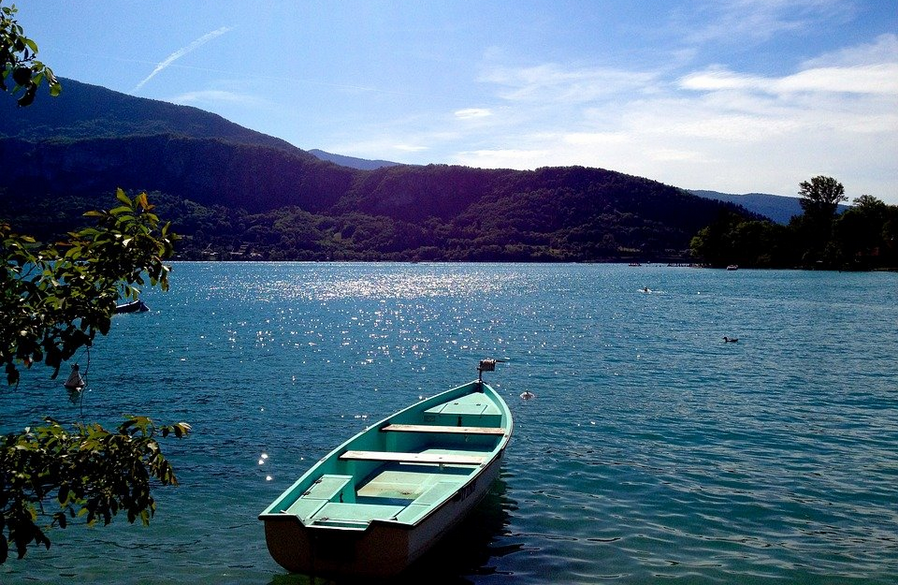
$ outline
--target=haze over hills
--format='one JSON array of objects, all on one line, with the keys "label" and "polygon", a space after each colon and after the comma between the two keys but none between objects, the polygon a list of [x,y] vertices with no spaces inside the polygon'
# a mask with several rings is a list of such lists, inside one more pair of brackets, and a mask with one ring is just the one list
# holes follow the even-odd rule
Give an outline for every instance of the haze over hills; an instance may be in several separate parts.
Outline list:
[{"label": "haze over hills", "polygon": [[798,197],[792,197],[758,193],[738,194],[730,194],[707,190],[688,190],[693,194],[705,198],[714,199],[739,205],[754,212],[769,218],[780,224],[788,224],[791,217],[803,214]]},{"label": "haze over hills", "polygon": [[392,162],[383,160],[372,160],[348,156],[326,152],[319,149],[311,149],[308,152],[320,159],[344,166],[360,170],[373,170],[385,167],[400,166],[401,163]]},{"label": "haze over hills", "polygon": [[[251,257],[278,259],[324,259],[605,261],[636,258],[683,260],[693,235],[733,205],[699,197],[672,186],[608,170],[578,167],[541,168],[534,171],[494,170],[442,165],[379,165],[370,171],[326,161],[276,138],[257,133],[202,110],[129,96],[70,80],[63,80],[64,92],[58,99],[43,95],[29,108],[16,109],[12,99],[0,104],[0,153],[6,170],[0,177],[0,200],[5,218],[41,237],[72,228],[86,208],[109,207],[115,189],[146,190],[184,239],[180,252],[187,257]],[[359,158],[330,156],[337,161],[359,165]]]},{"label": "haze over hills", "polygon": [[[753,212],[771,219],[776,222],[784,225],[789,223],[791,217],[802,215],[803,211],[801,207],[799,197],[793,197],[759,193],[737,194],[729,194],[706,190],[688,190],[692,194],[706,198],[719,200],[741,206]],[[839,213],[845,212],[849,206],[840,203],[837,207]]]}]

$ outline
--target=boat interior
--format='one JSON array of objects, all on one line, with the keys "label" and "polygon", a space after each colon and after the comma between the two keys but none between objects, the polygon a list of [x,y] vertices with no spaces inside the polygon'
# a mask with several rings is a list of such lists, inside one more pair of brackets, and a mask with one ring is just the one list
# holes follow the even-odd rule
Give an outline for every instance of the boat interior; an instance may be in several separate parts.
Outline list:
[{"label": "boat interior", "polygon": [[299,483],[280,500],[277,510],[284,514],[296,515],[307,526],[365,529],[372,520],[386,520],[412,524],[426,515],[439,504],[459,492],[481,468],[492,459],[493,452],[499,447],[507,430],[502,427],[502,413],[496,405],[478,392],[418,412],[400,413],[376,431],[360,434],[342,450],[334,453],[319,467],[321,474]]}]

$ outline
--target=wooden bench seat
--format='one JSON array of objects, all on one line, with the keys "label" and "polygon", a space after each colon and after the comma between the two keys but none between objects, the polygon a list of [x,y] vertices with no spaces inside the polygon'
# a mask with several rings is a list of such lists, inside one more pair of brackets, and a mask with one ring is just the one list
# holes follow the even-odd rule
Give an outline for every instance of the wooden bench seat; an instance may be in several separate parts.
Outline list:
[{"label": "wooden bench seat", "polygon": [[504,435],[506,431],[500,427],[484,427],[462,426],[428,425],[396,424],[391,424],[382,428],[381,431],[392,432],[411,432],[434,433],[476,434],[483,435]]},{"label": "wooden bench seat", "polygon": [[485,461],[485,457],[481,456],[452,454],[442,454],[372,451],[349,450],[339,456],[340,460],[361,460],[408,463],[459,465],[482,465]]},{"label": "wooden bench seat", "polygon": [[328,526],[340,526],[355,527],[367,525],[373,520],[388,520],[393,519],[403,510],[405,506],[378,504],[338,503],[326,503],[312,518],[314,524]]},{"label": "wooden bench seat", "polygon": [[404,509],[396,516],[396,520],[405,523],[413,524],[434,510],[436,505],[449,496],[454,495],[461,486],[461,482],[440,482],[432,486]]},{"label": "wooden bench seat", "polygon": [[329,502],[338,499],[342,503],[344,491],[353,489],[350,484],[354,477],[347,475],[341,475],[325,474],[316,480],[288,508],[281,510],[281,513],[295,515],[304,520],[310,518]]}]

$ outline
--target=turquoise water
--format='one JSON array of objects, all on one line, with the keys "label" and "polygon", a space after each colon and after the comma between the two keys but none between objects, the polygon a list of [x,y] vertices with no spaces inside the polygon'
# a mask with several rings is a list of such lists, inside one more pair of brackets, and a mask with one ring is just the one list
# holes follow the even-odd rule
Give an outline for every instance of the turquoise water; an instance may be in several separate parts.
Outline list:
[{"label": "turquoise water", "polygon": [[[368,424],[418,399],[474,378],[481,357],[510,358],[487,378],[509,403],[517,424],[500,481],[472,519],[405,579],[417,583],[894,583],[898,572],[898,275],[744,270],[733,272],[649,266],[589,265],[269,264],[177,263],[170,293],[147,292],[151,313],[115,317],[112,333],[90,353],[89,388],[81,404],[70,404],[61,383],[31,372],[18,392],[4,391],[1,428],[20,428],[49,413],[63,420],[101,420],[113,425],[122,413],[142,413],[164,422],[187,421],[195,428],[190,439],[163,442],[182,482],[178,488],[157,490],[159,509],[149,529],[118,520],[107,528],[57,530],[51,550],[33,549],[25,561],[10,560],[0,567],[2,583],[308,583],[308,578],[287,575],[268,557],[258,513],[326,451]],[[518,396],[526,390],[537,396],[526,402]]]}]

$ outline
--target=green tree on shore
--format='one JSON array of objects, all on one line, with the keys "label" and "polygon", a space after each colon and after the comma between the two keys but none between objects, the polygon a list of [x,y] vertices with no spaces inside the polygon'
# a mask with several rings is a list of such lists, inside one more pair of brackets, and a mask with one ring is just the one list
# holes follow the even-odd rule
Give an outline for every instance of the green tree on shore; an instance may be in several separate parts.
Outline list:
[{"label": "green tree on shore", "polygon": [[799,194],[801,198],[799,202],[804,212],[805,216],[823,221],[830,221],[834,216],[839,204],[848,200],[845,194],[844,186],[832,177],[817,176],[808,181],[800,182]]},{"label": "green tree on shore", "polygon": [[832,227],[839,204],[847,200],[843,184],[831,177],[817,176],[808,181],[801,182],[798,193],[801,197],[799,201],[804,213],[794,223],[801,240],[805,242],[805,249],[802,259],[802,263],[809,266],[817,265],[832,266],[838,264],[840,257],[839,249],[832,243]]},{"label": "green tree on shore", "polygon": [[787,227],[767,221],[758,221],[729,213],[698,232],[691,242],[691,253],[695,259],[717,267],[735,264],[746,267],[851,269],[894,268],[898,262],[898,206],[890,206],[870,195],[862,195],[842,214],[837,213],[839,204],[847,201],[843,185],[832,177],[818,176],[800,183],[802,215],[794,216]]}]

